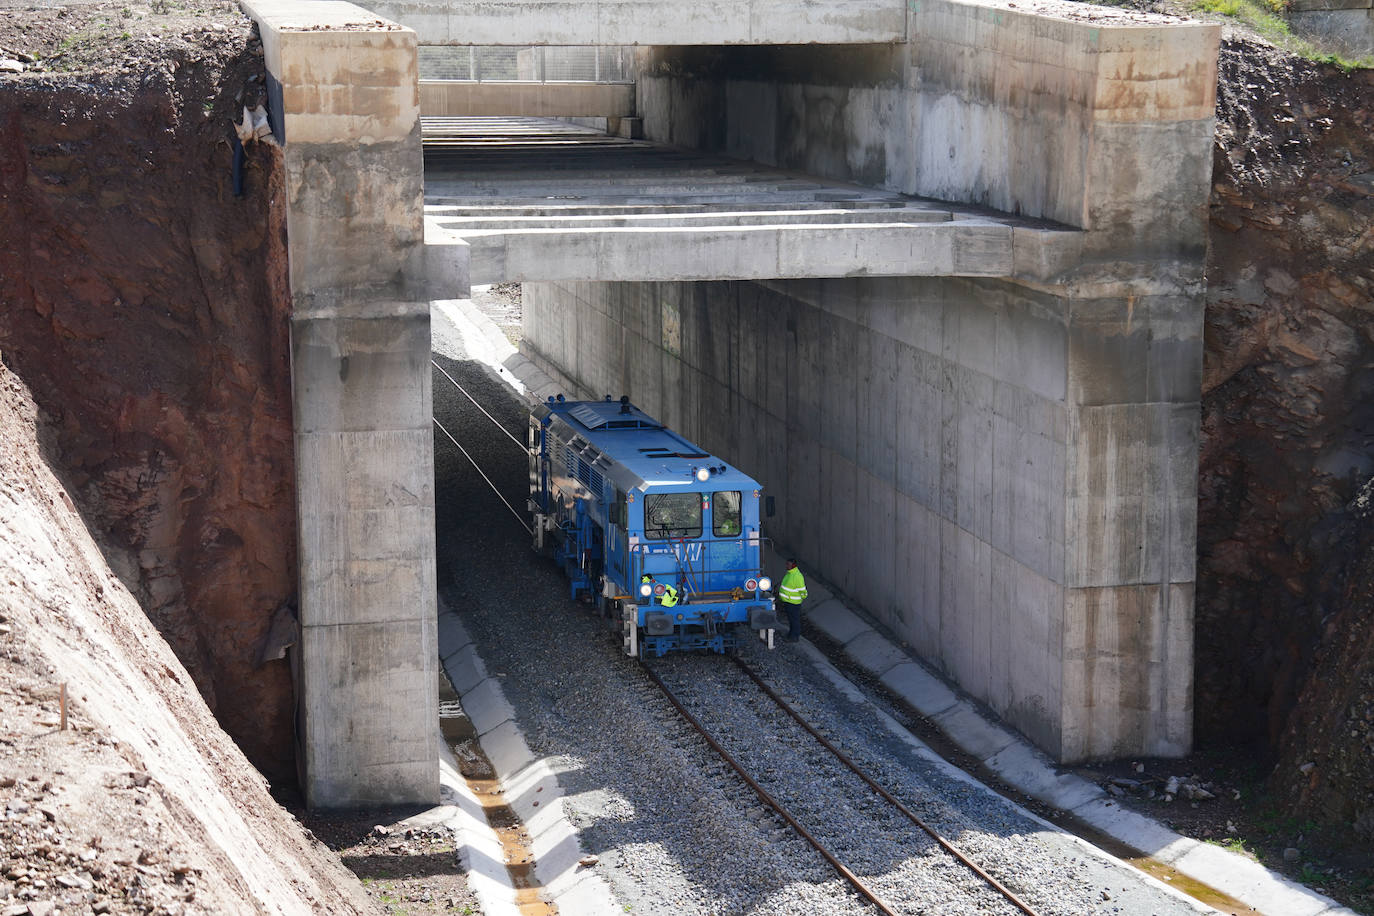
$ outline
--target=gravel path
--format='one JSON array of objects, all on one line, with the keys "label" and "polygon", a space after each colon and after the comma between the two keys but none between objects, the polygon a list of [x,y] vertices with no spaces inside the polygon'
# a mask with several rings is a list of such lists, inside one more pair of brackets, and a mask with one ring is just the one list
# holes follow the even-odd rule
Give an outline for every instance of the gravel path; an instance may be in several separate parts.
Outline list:
[{"label": "gravel path", "polygon": [[[677,714],[640,670],[619,652],[619,639],[592,610],[570,601],[566,582],[551,564],[533,554],[527,535],[457,449],[436,432],[437,507],[440,592],[478,643],[489,672],[499,677],[534,753],[549,758],[567,792],[565,808],[618,898],[633,914],[856,914],[873,912],[827,864],[758,800]],[[805,649],[791,646],[770,652],[751,642],[743,651],[747,661],[817,727],[950,840],[1045,914],[1185,914],[1200,908],[1158,888],[1134,870],[1109,861],[937,761],[856,691],[842,692]],[[893,819],[884,801],[856,790],[835,793],[852,778],[823,763],[804,735],[735,670],[720,657],[690,656],[658,660],[656,669],[691,687],[694,708],[707,708],[741,754],[799,809],[804,806],[853,851],[856,869],[875,878],[883,895],[904,913],[1008,913],[1016,911],[920,833]],[[436,371],[434,386],[435,416],[454,434],[512,504],[521,509],[528,489],[525,456]],[[508,429],[522,437],[526,411],[483,365],[459,358],[462,340],[436,318],[437,361]]]}]

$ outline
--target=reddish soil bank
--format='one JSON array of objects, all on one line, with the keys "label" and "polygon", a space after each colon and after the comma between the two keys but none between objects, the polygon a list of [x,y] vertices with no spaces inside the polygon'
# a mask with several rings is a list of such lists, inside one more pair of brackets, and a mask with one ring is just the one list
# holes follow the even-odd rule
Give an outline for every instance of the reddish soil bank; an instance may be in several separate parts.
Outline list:
[{"label": "reddish soil bank", "polygon": [[1260,44],[1228,39],[1222,50],[1212,201],[1200,485],[1196,647],[1198,744],[1249,743],[1267,762],[1279,761],[1269,782],[1288,813],[1355,827],[1374,840],[1374,541],[1359,492],[1374,473],[1374,212],[1374,71],[1348,73],[1288,56]]},{"label": "reddish soil bank", "polygon": [[0,911],[8,916],[75,916],[81,914],[184,916],[359,914],[380,912],[337,858],[272,799],[268,786],[219,727],[187,673],[106,561],[115,551],[98,546],[44,456],[50,432],[20,380],[0,365],[0,814]]},{"label": "reddish soil bank", "polygon": [[285,236],[278,150],[258,143],[248,148],[245,197],[232,194],[230,135],[245,100],[255,104],[263,73],[261,50],[249,21],[231,5],[196,0],[188,4],[96,4],[2,12],[0,47],[29,61],[25,73],[0,78],[0,358],[24,380],[53,429],[47,459],[62,471],[94,533],[132,560],[116,570],[177,654],[225,730],[272,781],[294,780],[291,680],[286,660],[256,664],[273,614],[294,596],[296,568]]}]

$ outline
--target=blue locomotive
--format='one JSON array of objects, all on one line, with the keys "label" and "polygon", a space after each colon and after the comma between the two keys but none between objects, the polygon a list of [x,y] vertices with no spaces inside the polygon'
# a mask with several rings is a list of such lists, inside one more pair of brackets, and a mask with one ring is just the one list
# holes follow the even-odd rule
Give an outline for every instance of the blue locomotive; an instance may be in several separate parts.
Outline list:
[{"label": "blue locomotive", "polygon": [[551,550],[570,580],[571,597],[593,599],[608,618],[619,624],[627,656],[662,656],[671,651],[702,649],[724,652],[735,649],[744,629],[753,630],[771,649],[778,624],[769,580],[763,574],[759,484],[742,472],[711,456],[635,407],[624,396],[618,401],[566,401],[561,395],[532,410],[529,429],[530,497],[536,550]]}]

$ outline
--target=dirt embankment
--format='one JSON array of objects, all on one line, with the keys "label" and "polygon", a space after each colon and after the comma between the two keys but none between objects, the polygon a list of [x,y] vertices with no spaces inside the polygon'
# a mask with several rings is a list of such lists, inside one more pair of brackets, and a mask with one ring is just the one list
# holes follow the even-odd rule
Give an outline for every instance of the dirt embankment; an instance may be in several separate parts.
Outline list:
[{"label": "dirt embankment", "polygon": [[1296,814],[1308,802],[1319,802],[1318,815],[1374,833],[1374,543],[1357,494],[1374,473],[1374,81],[1372,71],[1350,73],[1296,59],[1255,43],[1228,39],[1222,49],[1214,170],[1200,477],[1196,700],[1199,742],[1250,742],[1280,762],[1273,775],[1276,796]]},{"label": "dirt embankment", "polygon": [[291,679],[286,661],[255,664],[274,612],[294,596],[296,567],[284,216],[278,150],[256,143],[248,148],[245,197],[233,196],[230,126],[262,88],[263,60],[250,23],[232,4],[193,0],[187,3],[84,3],[0,11],[0,55],[28,61],[20,74],[0,76],[0,358],[22,378],[53,427],[50,460],[64,475],[94,531],[128,563],[116,569],[172,647],[219,720],[257,766],[275,782],[293,780]]},{"label": "dirt embankment", "polygon": [[272,800],[267,783],[224,734],[180,663],[109,566],[44,455],[59,430],[43,429],[38,410],[19,379],[0,365],[0,905],[6,913],[207,913],[224,914],[373,913],[362,888],[333,855]]}]

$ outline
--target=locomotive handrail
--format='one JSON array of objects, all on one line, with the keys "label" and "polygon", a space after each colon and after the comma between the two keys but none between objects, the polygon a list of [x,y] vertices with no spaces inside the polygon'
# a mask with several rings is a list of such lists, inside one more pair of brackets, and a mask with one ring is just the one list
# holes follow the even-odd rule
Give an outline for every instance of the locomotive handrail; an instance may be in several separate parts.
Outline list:
[{"label": "locomotive handrail", "polygon": [[[763,538],[749,542],[750,548],[757,542],[760,552],[760,563],[747,565],[713,568],[706,562],[710,557],[713,545],[726,544],[743,544],[745,538],[734,538],[729,540],[703,541],[688,541],[679,538],[675,543],[684,549],[658,553],[651,551],[649,544],[639,543],[630,548],[630,579],[636,582],[644,565],[644,558],[651,556],[672,557],[679,578],[687,587],[688,593],[697,595],[716,594],[728,594],[730,590],[708,589],[701,587],[701,582],[714,575],[737,574],[745,578],[762,573],[762,549],[769,539]],[[701,545],[702,566],[698,569],[691,563],[689,551],[685,549],[688,543]]]}]

